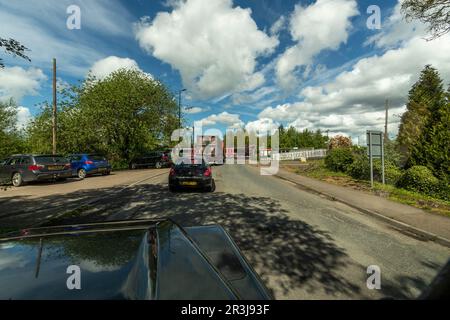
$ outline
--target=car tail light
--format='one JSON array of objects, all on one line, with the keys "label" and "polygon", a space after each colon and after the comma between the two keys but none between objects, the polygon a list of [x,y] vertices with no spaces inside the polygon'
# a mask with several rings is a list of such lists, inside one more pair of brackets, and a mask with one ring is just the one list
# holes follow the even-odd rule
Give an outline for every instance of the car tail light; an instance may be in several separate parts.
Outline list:
[{"label": "car tail light", "polygon": [[93,163],[93,161],[89,160],[85,161],[85,164],[88,165],[92,165]]},{"label": "car tail light", "polygon": [[65,164],[65,168],[67,169],[71,168],[71,164],[70,163],[66,163],[68,164]]},{"label": "car tail light", "polygon": [[211,168],[207,168],[204,172],[204,176],[211,176],[212,173]]},{"label": "car tail light", "polygon": [[30,165],[29,167],[28,165],[28,170],[31,171],[38,171],[44,168],[44,166],[42,165]]},{"label": "car tail light", "polygon": [[169,175],[172,176],[176,175],[175,174],[175,170],[176,169],[172,168],[171,167]]}]

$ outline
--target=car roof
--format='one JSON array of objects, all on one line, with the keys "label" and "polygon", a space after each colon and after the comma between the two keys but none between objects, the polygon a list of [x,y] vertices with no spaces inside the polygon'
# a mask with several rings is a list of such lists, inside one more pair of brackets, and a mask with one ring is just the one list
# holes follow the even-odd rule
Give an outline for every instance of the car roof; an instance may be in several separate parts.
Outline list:
[{"label": "car roof", "polygon": [[50,154],[15,154],[13,155],[12,155],[8,158],[15,157],[64,157],[63,155],[59,154],[54,155]]}]

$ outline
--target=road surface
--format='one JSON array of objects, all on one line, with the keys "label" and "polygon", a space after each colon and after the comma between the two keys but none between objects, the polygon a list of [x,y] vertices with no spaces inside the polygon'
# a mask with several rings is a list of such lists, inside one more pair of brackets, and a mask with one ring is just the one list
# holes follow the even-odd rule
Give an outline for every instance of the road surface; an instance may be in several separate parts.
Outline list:
[{"label": "road surface", "polygon": [[[431,242],[425,242],[402,233],[388,225],[363,214],[347,206],[301,190],[290,183],[271,176],[261,176],[257,168],[249,166],[227,165],[213,167],[216,189],[215,193],[191,192],[169,193],[167,185],[167,168],[157,172],[153,170],[141,170],[132,177],[125,175],[129,181],[118,186],[103,186],[98,190],[89,188],[62,195],[53,195],[44,197],[51,208],[51,200],[63,196],[65,204],[75,199],[74,204],[79,205],[83,201],[96,199],[85,195],[95,192],[98,197],[96,201],[79,211],[57,216],[55,221],[64,223],[109,220],[147,218],[170,216],[184,226],[219,223],[230,233],[273,294],[276,299],[374,299],[388,296],[395,298],[415,298],[450,257],[450,249]],[[366,285],[367,269],[372,264],[381,268],[381,290],[369,290]],[[26,218],[55,219],[55,214],[29,214]]]}]

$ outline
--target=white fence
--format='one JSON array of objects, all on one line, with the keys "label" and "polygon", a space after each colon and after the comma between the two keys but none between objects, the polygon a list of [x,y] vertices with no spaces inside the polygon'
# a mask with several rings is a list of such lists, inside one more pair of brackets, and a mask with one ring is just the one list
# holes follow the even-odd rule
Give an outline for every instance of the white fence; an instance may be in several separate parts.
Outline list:
[{"label": "white fence", "polygon": [[297,160],[303,158],[323,158],[327,155],[327,150],[325,149],[318,149],[316,150],[304,150],[292,152],[284,153],[273,154],[272,157],[275,160],[283,161],[286,160]]}]

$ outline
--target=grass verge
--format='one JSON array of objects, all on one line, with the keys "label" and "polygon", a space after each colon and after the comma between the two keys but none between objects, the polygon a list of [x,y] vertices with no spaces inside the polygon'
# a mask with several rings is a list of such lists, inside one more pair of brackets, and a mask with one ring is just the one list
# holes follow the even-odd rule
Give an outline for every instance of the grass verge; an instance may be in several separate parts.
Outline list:
[{"label": "grass verge", "polygon": [[373,190],[368,181],[357,180],[342,172],[334,172],[326,168],[323,160],[312,160],[305,164],[295,163],[282,163],[283,168],[294,173],[338,185],[351,188],[376,195],[400,203],[405,204],[431,212],[443,215],[450,217],[450,201],[438,199],[419,193],[397,188],[391,185],[384,185],[380,183],[375,183]]}]

